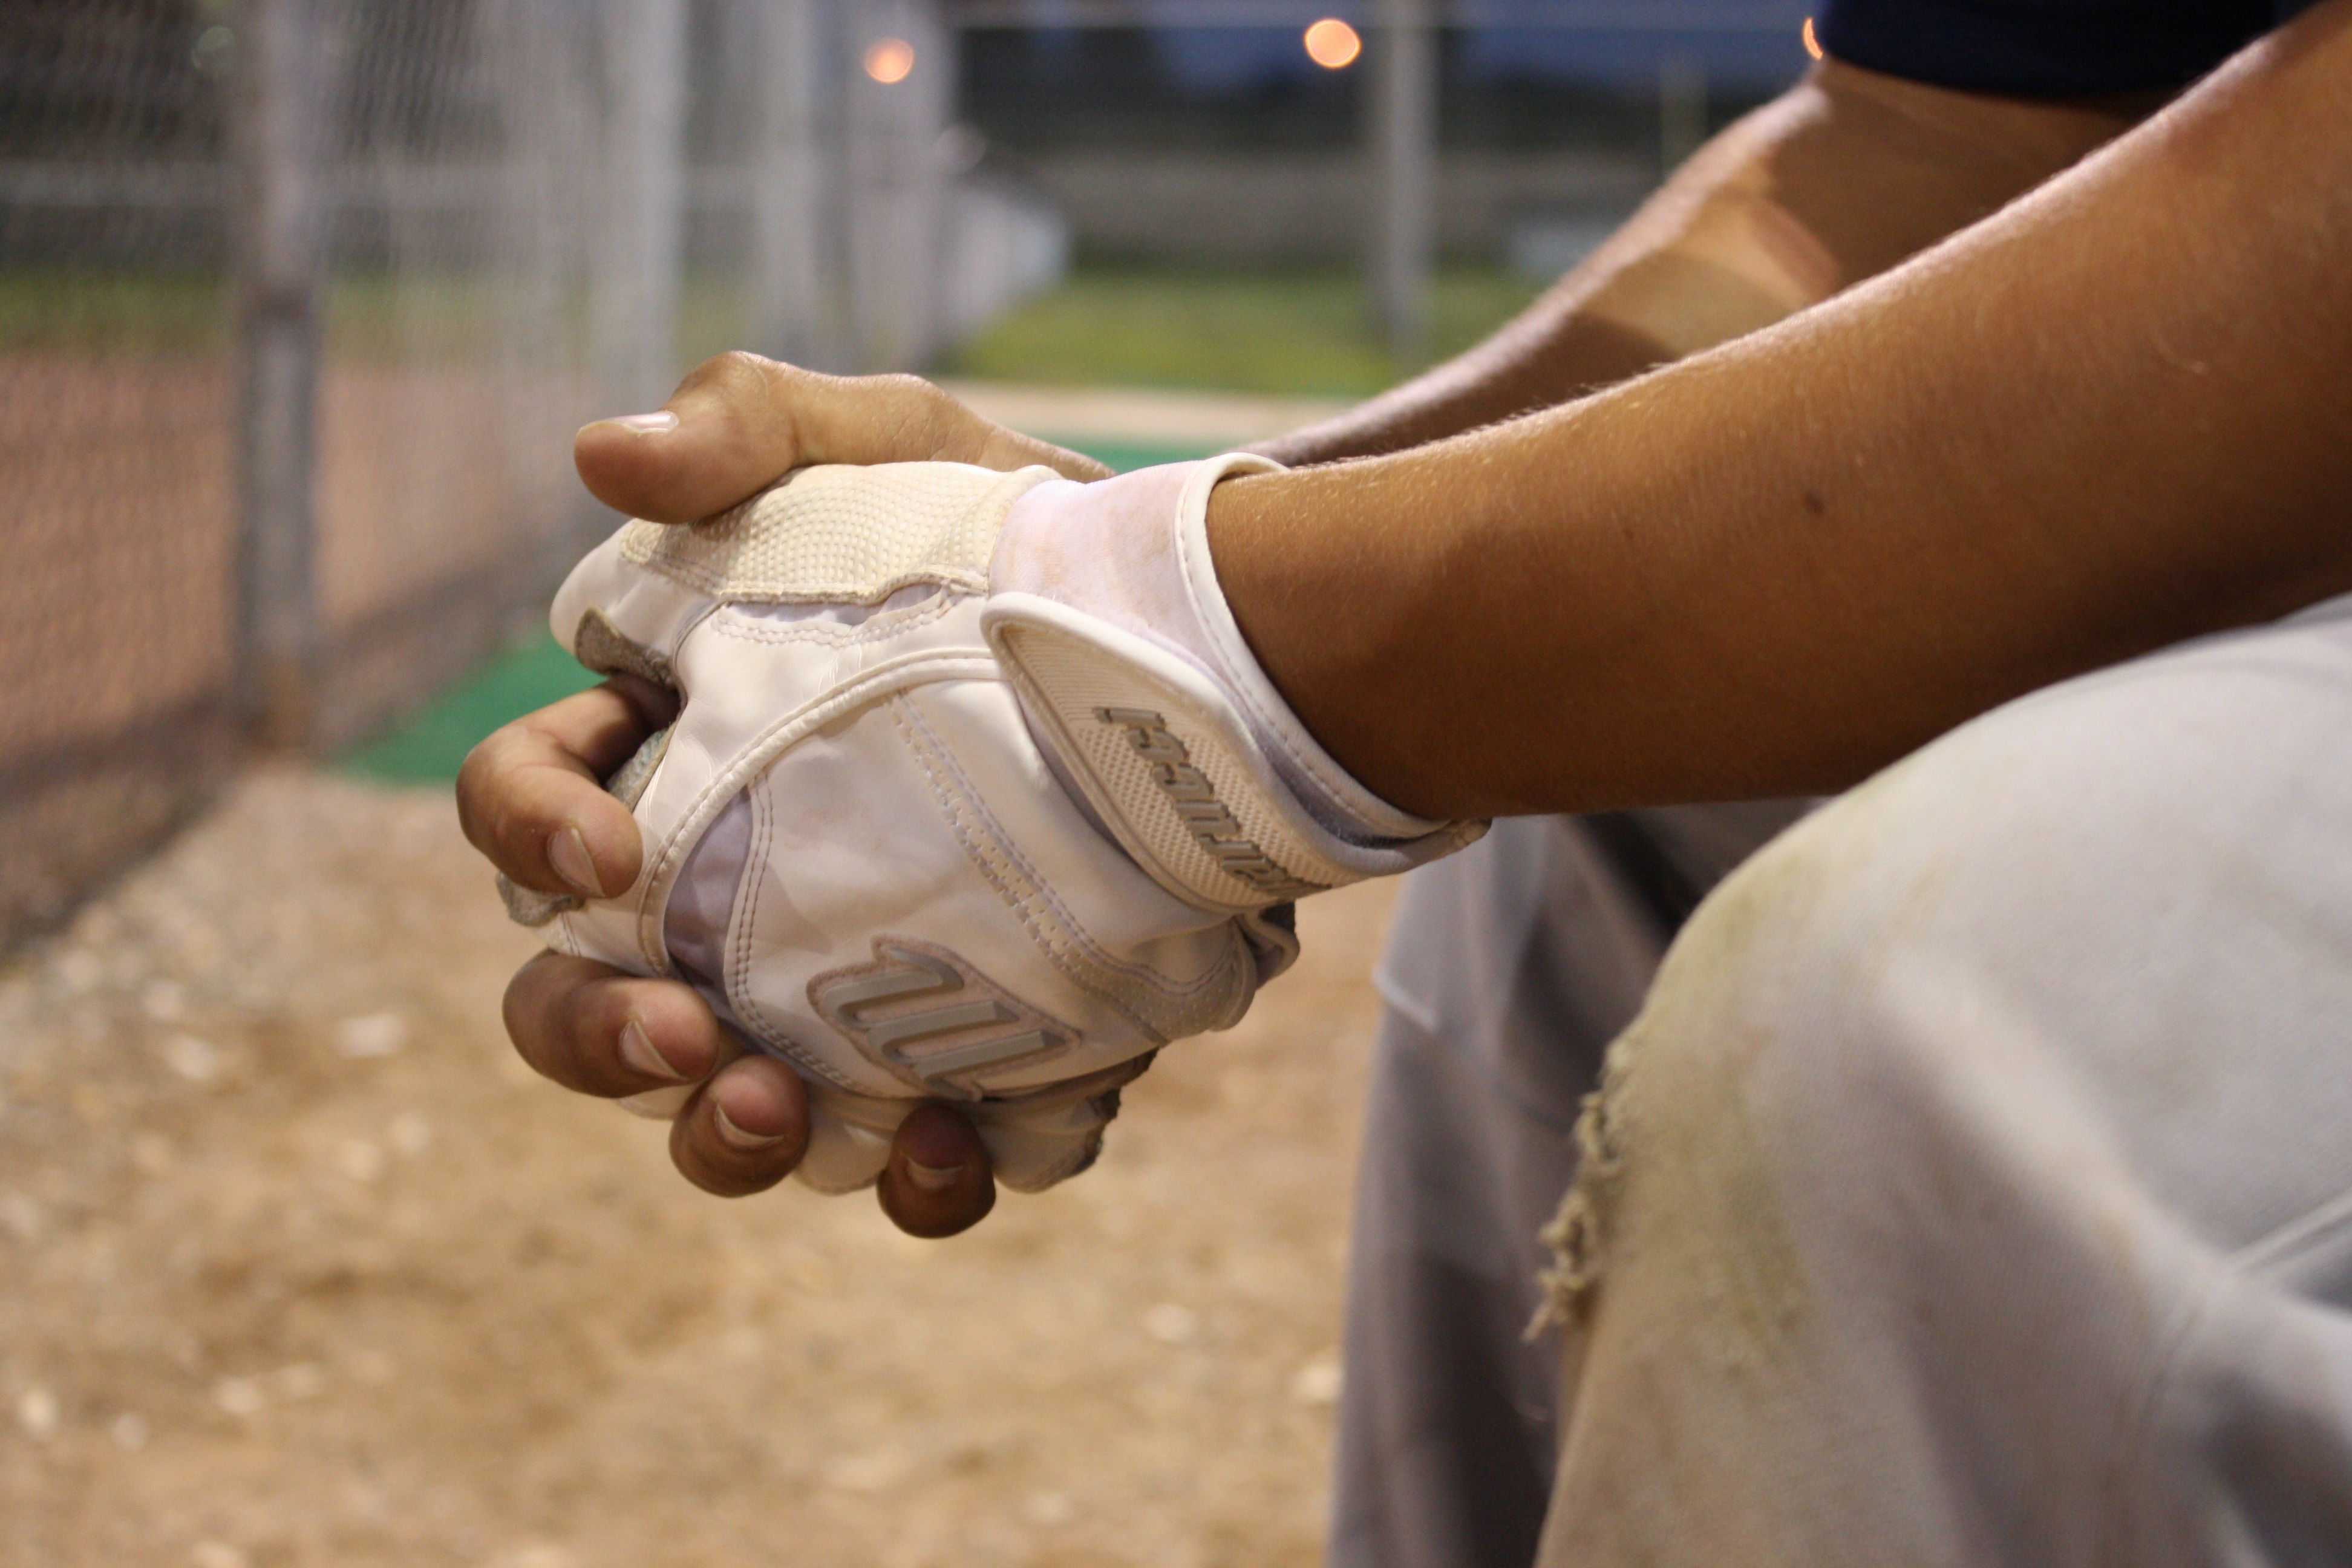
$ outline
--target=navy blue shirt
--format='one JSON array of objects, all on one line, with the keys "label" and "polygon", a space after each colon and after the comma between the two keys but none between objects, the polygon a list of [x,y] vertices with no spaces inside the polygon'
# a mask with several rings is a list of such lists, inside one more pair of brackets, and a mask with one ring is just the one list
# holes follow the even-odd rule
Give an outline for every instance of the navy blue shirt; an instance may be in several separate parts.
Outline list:
[{"label": "navy blue shirt", "polygon": [[2178,87],[2191,81],[2303,6],[2309,0],[1826,0],[1816,22],[1816,39],[1831,57],[1887,74],[1963,89],[2025,96],[2086,95]]}]

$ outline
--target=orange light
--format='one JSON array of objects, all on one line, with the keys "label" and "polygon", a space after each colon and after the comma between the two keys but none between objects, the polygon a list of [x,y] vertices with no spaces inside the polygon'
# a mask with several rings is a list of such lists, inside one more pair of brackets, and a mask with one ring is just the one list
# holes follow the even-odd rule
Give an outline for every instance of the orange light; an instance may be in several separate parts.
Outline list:
[{"label": "orange light", "polygon": [[1813,17],[1808,16],[1803,21],[1801,35],[1803,47],[1810,57],[1817,61],[1823,58],[1823,51],[1817,39]]},{"label": "orange light", "polygon": [[1303,34],[1304,47],[1310,59],[1322,68],[1335,70],[1346,68],[1360,57],[1362,47],[1360,37],[1351,26],[1340,19],[1327,17],[1312,23]]},{"label": "orange light", "polygon": [[864,70],[872,80],[883,85],[894,85],[906,79],[912,70],[915,63],[915,51],[910,42],[896,37],[886,37],[872,44],[865,53]]}]

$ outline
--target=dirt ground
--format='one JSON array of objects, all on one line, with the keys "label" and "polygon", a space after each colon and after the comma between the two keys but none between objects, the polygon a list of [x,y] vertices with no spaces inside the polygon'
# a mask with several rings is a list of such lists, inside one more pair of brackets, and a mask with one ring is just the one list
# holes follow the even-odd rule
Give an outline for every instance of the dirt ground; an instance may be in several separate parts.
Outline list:
[{"label": "dirt ground", "polygon": [[0,973],[0,1564],[215,1568],[460,1563],[510,1568],[1001,1564],[1280,1568],[1318,1559],[1325,1510],[1344,1220],[1373,1001],[1366,978],[1391,897],[1381,886],[1325,897],[1304,910],[1307,957],[1234,1031],[1173,1049],[1133,1091],[1097,1169],[1044,1197],[1008,1196],[978,1231],[942,1244],[898,1237],[866,1195],[828,1201],[794,1187],[730,1204],[689,1190],[667,1167],[660,1129],[537,1081],[504,1045],[496,999],[532,940],[506,922],[445,796],[286,771],[250,778],[211,816]]}]

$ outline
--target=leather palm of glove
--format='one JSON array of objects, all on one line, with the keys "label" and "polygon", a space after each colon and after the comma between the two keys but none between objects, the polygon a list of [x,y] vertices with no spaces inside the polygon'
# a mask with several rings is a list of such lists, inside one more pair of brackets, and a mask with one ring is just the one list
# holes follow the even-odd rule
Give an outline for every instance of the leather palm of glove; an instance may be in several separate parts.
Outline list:
[{"label": "leather palm of glove", "polygon": [[1419,863],[1475,839],[1482,825],[1423,823],[1378,801],[1320,752],[1257,668],[1215,589],[1203,526],[1208,489],[1226,473],[1274,466],[1237,456],[1077,486],[1038,468],[1008,474],[944,463],[801,469],[731,511],[687,529],[631,522],[574,568],[551,612],[555,634],[592,669],[646,677],[680,694],[680,712],[608,784],[635,814],[647,850],[637,883],[616,899],[585,902],[509,891],[509,908],[559,951],[693,984],[749,1042],[791,1064],[811,1086],[811,1144],[797,1173],[821,1191],[849,1191],[877,1179],[898,1121],[925,1100],[952,1102],[975,1124],[1005,1185],[1036,1191],[1091,1164],[1123,1086],[1168,1042],[1237,1023],[1258,988],[1296,957],[1287,905],[1302,894]]}]

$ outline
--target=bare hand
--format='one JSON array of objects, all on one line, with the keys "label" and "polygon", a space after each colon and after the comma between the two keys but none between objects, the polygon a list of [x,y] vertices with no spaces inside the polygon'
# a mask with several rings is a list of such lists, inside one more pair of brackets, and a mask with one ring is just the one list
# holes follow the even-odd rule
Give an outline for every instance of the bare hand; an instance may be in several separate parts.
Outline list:
[{"label": "bare hand", "polygon": [[1041,463],[1073,479],[1108,478],[1108,468],[1090,458],[993,425],[927,381],[909,375],[845,378],[824,375],[740,352],[709,360],[688,376],[660,412],[591,422],[575,437],[575,464],[589,490],[609,506],[631,517],[672,523],[690,523],[730,507],[793,468],[817,464],[946,460],[1005,471]]}]

